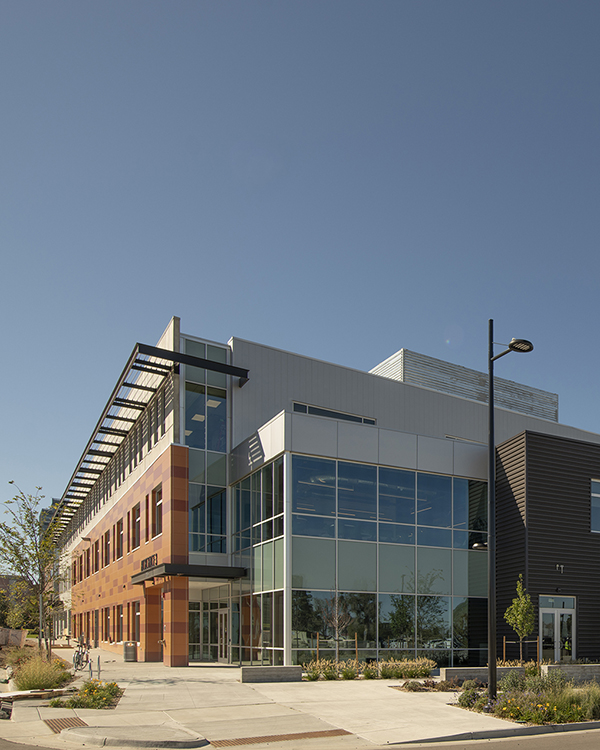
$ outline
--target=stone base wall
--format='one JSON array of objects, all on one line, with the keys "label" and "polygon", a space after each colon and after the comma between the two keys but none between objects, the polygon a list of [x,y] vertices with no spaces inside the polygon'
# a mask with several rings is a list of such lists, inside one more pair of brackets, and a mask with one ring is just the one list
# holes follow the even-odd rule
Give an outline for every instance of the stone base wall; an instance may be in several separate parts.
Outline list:
[{"label": "stone base wall", "polygon": [[241,669],[241,683],[278,682],[294,682],[302,680],[302,666],[243,666]]}]

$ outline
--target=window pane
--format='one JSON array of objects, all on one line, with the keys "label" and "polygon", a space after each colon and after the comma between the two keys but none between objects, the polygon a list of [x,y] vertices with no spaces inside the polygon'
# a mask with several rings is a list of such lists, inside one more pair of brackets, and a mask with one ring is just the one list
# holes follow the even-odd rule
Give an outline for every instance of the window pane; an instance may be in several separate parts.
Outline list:
[{"label": "window pane", "polygon": [[346,541],[338,541],[338,586],[339,590],[360,591],[376,591],[376,560],[377,544]]},{"label": "window pane", "polygon": [[418,527],[417,532],[417,544],[427,546],[448,547],[452,547],[452,530],[449,529],[422,527]]},{"label": "window pane", "polygon": [[379,523],[379,541],[381,542],[401,544],[415,544],[415,526],[410,526],[397,524]]},{"label": "window pane", "polygon": [[292,647],[307,649],[316,647],[316,636],[318,632],[322,640],[329,636],[329,628],[324,624],[323,613],[327,611],[327,603],[332,596],[328,592],[312,591],[292,591]]},{"label": "window pane", "polygon": [[418,592],[425,594],[451,594],[451,561],[452,551],[448,549],[422,548],[417,548],[417,554],[418,574],[417,578]]},{"label": "window pane", "polygon": [[202,449],[205,448],[205,387],[194,383],[186,382],[185,387],[185,442],[188,446]]},{"label": "window pane", "polygon": [[454,596],[453,600],[453,644],[455,648],[487,648],[487,599],[458,598]]},{"label": "window pane", "polygon": [[263,545],[262,548],[263,561],[262,562],[263,590],[271,590],[274,588],[273,581],[273,543],[270,542]]},{"label": "window pane", "polygon": [[314,539],[302,537],[292,537],[292,585],[297,588],[316,589],[323,589],[330,590],[335,588],[335,541],[323,539]]},{"label": "window pane", "polygon": [[221,454],[207,452],[206,456],[207,464],[207,480],[206,478],[207,483],[215,485],[227,485],[226,470],[226,456]]},{"label": "window pane", "polygon": [[283,458],[279,457],[273,464],[274,479],[273,488],[273,501],[274,505],[273,510],[274,516],[283,513],[284,493],[284,483]]},{"label": "window pane", "polygon": [[415,593],[415,548],[411,546],[389,545],[379,544],[379,591]]},{"label": "window pane", "polygon": [[413,649],[415,644],[414,622],[415,616],[415,597],[395,594],[380,594],[379,599],[379,647],[393,649]]},{"label": "window pane", "polygon": [[205,454],[203,451],[190,449],[188,453],[189,469],[189,482],[204,483],[205,481]]},{"label": "window pane", "polygon": [[340,642],[340,648],[353,648],[357,642],[359,648],[376,648],[376,595],[372,594],[338,593],[338,607],[337,616],[341,625],[345,625],[343,635],[347,638],[347,643]]},{"label": "window pane", "polygon": [[379,520],[398,523],[415,524],[415,473],[406,471],[384,468],[379,468]]},{"label": "window pane", "polygon": [[283,539],[277,539],[274,543],[274,588],[279,589],[284,587],[284,550]]},{"label": "window pane", "polygon": [[226,391],[220,389],[209,387],[207,390],[206,409],[207,423],[207,448],[213,451],[226,452]]},{"label": "window pane", "polygon": [[338,515],[354,518],[376,520],[376,495],[377,467],[358,464],[338,462]]},{"label": "window pane", "polygon": [[336,470],[335,461],[297,456],[293,456],[292,463],[292,495],[293,511],[301,513],[312,513],[320,515],[335,515],[336,509]]},{"label": "window pane", "polygon": [[438,596],[417,596],[417,648],[440,649],[449,648],[451,644],[450,633],[450,598]]},{"label": "window pane", "polygon": [[207,490],[208,495],[207,512],[207,532],[211,534],[225,535],[226,531],[226,522],[225,501],[226,493],[224,488],[208,487]]},{"label": "window pane", "polygon": [[262,469],[262,510],[263,518],[266,519],[273,517],[273,465],[269,464]]},{"label": "window pane", "polygon": [[340,518],[338,521],[338,537],[342,539],[346,539],[362,541],[377,541],[377,524],[374,522],[353,520]]},{"label": "window pane", "polygon": [[451,477],[428,474],[417,473],[417,523],[430,526],[451,527],[452,523],[452,507],[451,503],[452,491]]},{"label": "window pane", "polygon": [[591,499],[591,529],[594,531],[600,531],[600,497],[592,496]]},{"label": "window pane", "polygon": [[312,516],[304,516],[294,514],[292,517],[292,533],[296,535],[305,536],[313,536],[335,538],[335,520],[331,518]]},{"label": "window pane", "polygon": [[205,486],[196,484],[189,484],[189,529],[190,533],[205,533]]},{"label": "window pane", "polygon": [[462,596],[476,596],[487,597],[487,573],[488,565],[487,555],[484,551],[461,550],[454,550],[453,555],[453,593]]}]

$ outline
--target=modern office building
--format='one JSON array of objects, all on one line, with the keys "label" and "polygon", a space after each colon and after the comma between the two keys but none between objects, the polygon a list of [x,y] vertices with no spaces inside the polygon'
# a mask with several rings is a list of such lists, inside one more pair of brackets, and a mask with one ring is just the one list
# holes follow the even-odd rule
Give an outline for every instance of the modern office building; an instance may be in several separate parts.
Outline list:
[{"label": "modern office building", "polygon": [[[137,659],[177,666],[197,661],[292,665],[318,655],[365,659],[425,654],[444,664],[486,664],[487,633],[487,447],[486,375],[403,350],[366,373],[235,338],[224,344],[181,333],[179,318],[173,318],[156,347],[136,344],[57,507],[54,531],[69,573],[62,596],[66,608],[57,615],[57,629],[68,622],[73,636],[82,633],[106,650],[123,650],[123,642],[137,642]],[[497,378],[496,434],[498,441],[498,553],[499,610],[512,596],[519,571],[539,601],[540,622],[548,631],[551,614],[557,632],[568,627],[556,612],[570,605],[570,653],[592,651],[592,596],[600,600],[593,572],[579,582],[570,562],[594,553],[600,527],[600,474],[591,457],[600,455],[600,436],[559,424],[557,395]],[[573,450],[591,458],[578,468],[577,524],[566,523],[570,457]],[[544,466],[567,483],[552,490],[553,522],[546,517]],[[569,548],[571,531],[587,539],[577,555]],[[544,464],[546,449],[562,459]]]}]

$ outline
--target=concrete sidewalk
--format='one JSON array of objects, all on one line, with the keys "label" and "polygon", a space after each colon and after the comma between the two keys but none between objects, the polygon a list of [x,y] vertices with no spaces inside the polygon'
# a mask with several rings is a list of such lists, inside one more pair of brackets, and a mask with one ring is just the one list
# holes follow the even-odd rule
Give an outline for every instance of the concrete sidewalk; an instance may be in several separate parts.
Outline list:
[{"label": "concrete sidewalk", "polygon": [[[8,740],[52,748],[75,748],[92,745],[187,748],[207,746],[209,742],[217,747],[235,746],[297,748],[362,749],[395,744],[514,736],[559,730],[563,727],[524,727],[492,717],[463,710],[451,705],[457,699],[454,693],[406,693],[390,688],[403,682],[398,680],[242,684],[238,667],[199,665],[183,668],[168,668],[152,663],[124,663],[124,658],[96,649],[92,653],[95,676],[99,656],[102,680],[117,682],[126,691],[115,710],[67,709],[49,709],[47,700],[15,701],[11,721],[0,721],[0,737]],[[46,719],[67,719],[72,727],[55,734],[46,723]],[[586,729],[600,728],[600,723],[575,726]],[[68,660],[73,652],[62,650],[59,655]],[[73,728],[73,718],[83,725]],[[88,671],[77,682],[90,678]]]}]

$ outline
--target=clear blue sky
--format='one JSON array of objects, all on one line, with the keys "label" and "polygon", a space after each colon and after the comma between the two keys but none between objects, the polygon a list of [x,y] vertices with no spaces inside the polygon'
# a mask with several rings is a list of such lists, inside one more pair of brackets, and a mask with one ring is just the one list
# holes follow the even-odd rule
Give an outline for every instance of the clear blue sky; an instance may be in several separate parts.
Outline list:
[{"label": "clear blue sky", "polygon": [[3,0],[0,21],[0,213],[2,349],[0,376],[0,501],[11,495],[10,478],[28,491],[41,484],[48,498],[61,495],[135,341],[154,344],[173,314],[181,316],[183,331],[223,342],[233,335],[366,370],[402,347],[482,370],[486,367],[487,319],[495,318],[497,339],[530,338],[537,347],[532,355],[502,359],[496,374],[560,393],[560,421],[600,433],[599,256],[600,218],[600,3],[586,0],[315,0],[102,0]]}]

